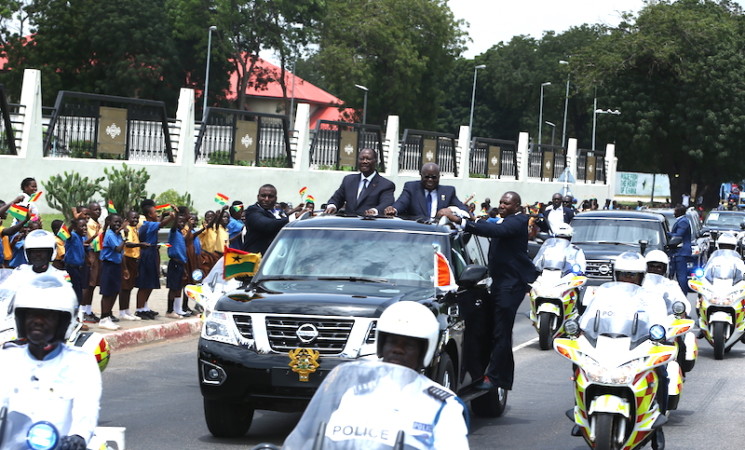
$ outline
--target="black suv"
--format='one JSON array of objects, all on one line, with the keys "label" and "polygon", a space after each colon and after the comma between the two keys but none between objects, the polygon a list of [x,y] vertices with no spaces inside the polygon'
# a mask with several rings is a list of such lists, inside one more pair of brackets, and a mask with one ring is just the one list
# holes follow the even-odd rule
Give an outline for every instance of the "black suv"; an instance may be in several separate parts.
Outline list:
[{"label": "black suv", "polygon": [[[503,390],[481,391],[474,389],[488,360],[489,330],[483,319],[490,317],[484,300],[489,282],[486,257],[488,241],[444,226],[387,218],[319,217],[295,222],[283,228],[264,257],[259,271],[247,287],[227,294],[219,300],[204,325],[199,342],[198,368],[206,421],[211,434],[221,437],[242,436],[250,426],[255,409],[282,411],[302,411],[325,376],[337,365],[359,358],[376,359],[375,327],[377,319],[386,307],[397,301],[417,301],[428,307],[441,323],[440,341],[431,365],[425,369],[426,375],[458,393],[465,400],[470,400],[475,414],[494,416],[501,414],[507,397]],[[436,250],[448,259],[458,284],[457,291],[444,292],[434,286]]]},{"label": "black suv", "polygon": [[669,252],[667,235],[668,227],[664,216],[660,214],[640,211],[627,211],[604,210],[584,212],[575,216],[571,223],[574,230],[572,242],[584,251],[587,262],[586,274],[588,278],[588,286],[597,286],[608,281],[612,281],[613,271],[613,264],[617,256],[626,251],[634,251],[644,254],[651,250],[657,249]]}]

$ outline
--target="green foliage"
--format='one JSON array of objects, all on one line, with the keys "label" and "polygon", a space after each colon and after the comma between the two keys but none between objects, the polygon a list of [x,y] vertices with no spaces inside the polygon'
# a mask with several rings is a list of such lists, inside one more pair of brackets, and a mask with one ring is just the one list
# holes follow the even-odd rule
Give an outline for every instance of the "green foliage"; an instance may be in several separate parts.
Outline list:
[{"label": "green foliage", "polygon": [[231,152],[229,151],[214,151],[209,154],[208,164],[221,165],[231,165],[231,156],[230,158]]},{"label": "green foliage", "polygon": [[61,175],[53,175],[47,181],[42,183],[48,205],[52,208],[61,212],[64,215],[66,223],[72,221],[72,208],[81,205],[86,205],[93,200],[94,196],[101,191],[101,183],[104,179],[104,177],[97,178],[92,180],[87,177],[81,177],[79,173],[75,172],[65,172]]},{"label": "green foliage", "polygon": [[146,186],[150,176],[144,167],[139,170],[135,170],[123,163],[121,170],[114,167],[108,168],[104,168],[104,173],[108,182],[107,187],[101,191],[106,201],[111,200],[114,204],[115,208],[120,214],[124,214],[132,209],[139,210],[139,204],[142,199],[148,198],[146,190]]},{"label": "green foliage", "polygon": [[94,149],[93,146],[93,142],[88,140],[74,140],[69,143],[68,150],[71,158],[92,158]]},{"label": "green foliage", "polygon": [[188,208],[191,213],[198,214],[198,213],[194,208],[192,198],[190,193],[179,194],[178,192],[173,189],[170,189],[163,192],[157,196],[155,200],[156,204],[169,204],[173,205],[177,207],[184,206],[188,207]]}]

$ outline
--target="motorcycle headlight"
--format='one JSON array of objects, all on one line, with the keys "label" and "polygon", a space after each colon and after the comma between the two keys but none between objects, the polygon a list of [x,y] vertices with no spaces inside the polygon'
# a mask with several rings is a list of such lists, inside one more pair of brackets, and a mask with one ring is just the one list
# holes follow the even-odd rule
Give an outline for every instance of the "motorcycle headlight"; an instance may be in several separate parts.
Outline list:
[{"label": "motorcycle headlight", "polygon": [[724,306],[728,306],[733,304],[739,297],[739,295],[735,293],[730,294],[725,296],[716,296],[709,299],[709,303],[713,305]]},{"label": "motorcycle headlight", "polygon": [[56,448],[59,441],[59,433],[55,426],[48,422],[44,421],[42,422],[38,422],[32,425],[27,432],[26,441],[29,449],[38,450],[50,450]]},{"label": "motorcycle headlight", "polygon": [[234,345],[238,345],[238,340],[229,321],[230,317],[225,312],[213,311],[206,320],[202,328],[201,337],[205,339]]},{"label": "motorcycle headlight", "polygon": [[608,367],[600,365],[593,359],[585,356],[585,360],[582,366],[588,378],[591,382],[606,384],[631,384],[637,373],[638,359],[617,367]]}]

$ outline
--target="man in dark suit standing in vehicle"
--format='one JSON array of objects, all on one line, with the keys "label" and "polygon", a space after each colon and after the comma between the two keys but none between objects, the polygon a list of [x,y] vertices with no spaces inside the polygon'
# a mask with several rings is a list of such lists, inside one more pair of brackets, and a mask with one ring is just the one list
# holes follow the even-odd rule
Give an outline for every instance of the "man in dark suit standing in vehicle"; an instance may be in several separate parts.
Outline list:
[{"label": "man in dark suit standing in vehicle", "polygon": [[572,220],[574,216],[574,211],[570,206],[563,203],[563,196],[559,193],[555,193],[552,197],[551,204],[547,205],[542,213],[543,213],[543,218],[539,219],[536,223],[542,232],[548,232],[552,235],[554,235],[561,224],[569,224]]},{"label": "man in dark suit standing in vehicle", "polygon": [[[493,308],[493,345],[489,365],[483,381],[478,387],[482,389],[490,389],[496,387],[508,390],[512,389],[514,374],[514,362],[512,350],[512,331],[517,310],[529,288],[528,284],[536,280],[536,270],[527,253],[528,231],[529,216],[521,211],[521,199],[518,193],[509,191],[500,198],[498,211],[503,220],[497,223],[489,222],[485,220],[465,221],[465,231],[477,235],[491,238],[488,257],[490,274],[492,282],[489,298]],[[437,213],[448,217],[453,223],[463,223],[462,219],[453,213],[448,207]]]},{"label": "man in dark suit standing in vehicle", "polygon": [[451,206],[455,206],[467,213],[468,209],[456,196],[455,188],[451,186],[440,185],[440,167],[434,163],[425,163],[420,170],[421,180],[406,182],[402,193],[393,205],[385,208],[385,214],[391,216],[395,215],[420,219],[429,219],[434,218],[439,210]]},{"label": "man in dark suit standing in vehicle", "polygon": [[271,244],[273,240],[282,228],[305,211],[303,210],[288,216],[280,209],[275,209],[277,197],[277,190],[272,184],[265,184],[258,189],[257,202],[246,209],[245,216],[246,233],[243,250],[252,253],[260,253],[263,255]]},{"label": "man in dark suit standing in vehicle", "polygon": [[376,170],[378,159],[376,152],[371,149],[363,149],[359,152],[357,164],[360,173],[346,176],[339,187],[327,203],[324,214],[332,214],[343,209],[347,214],[368,215],[376,216],[382,214],[385,209],[393,203],[394,199],[395,184],[378,174]]}]

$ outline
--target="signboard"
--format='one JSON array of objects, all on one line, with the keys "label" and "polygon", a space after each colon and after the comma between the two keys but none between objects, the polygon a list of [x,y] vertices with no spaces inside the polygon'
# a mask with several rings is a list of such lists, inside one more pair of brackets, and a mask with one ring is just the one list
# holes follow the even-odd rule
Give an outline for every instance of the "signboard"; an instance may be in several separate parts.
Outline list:
[{"label": "signboard", "polygon": [[625,195],[647,197],[651,196],[654,185],[654,193],[655,197],[670,197],[670,188],[669,177],[664,174],[652,174],[624,172],[617,172],[618,181],[615,195]]},{"label": "signboard", "polygon": [[487,146],[487,176],[494,176],[499,177],[501,174],[501,147],[497,146]]},{"label": "signboard", "polygon": [[244,161],[251,163],[256,162],[258,135],[258,122],[253,121],[237,120],[235,127],[235,138],[233,143],[235,158],[235,162]]},{"label": "signboard", "polygon": [[358,133],[355,131],[345,131],[340,131],[339,156],[339,166],[343,166],[356,167],[357,161],[357,153]]},{"label": "signboard", "polygon": [[422,156],[421,163],[420,167],[427,163],[437,163],[437,138],[431,139],[423,138],[422,152]]},{"label": "signboard", "polygon": [[586,182],[596,182],[596,169],[597,157],[588,155],[586,159]]},{"label": "signboard", "polygon": [[100,106],[99,111],[98,144],[97,150],[99,154],[102,153],[116,155],[126,155],[127,125],[127,109]]},{"label": "signboard", "polygon": [[546,179],[550,180],[553,179],[554,169],[554,153],[550,151],[544,151],[543,154],[542,179]]}]

